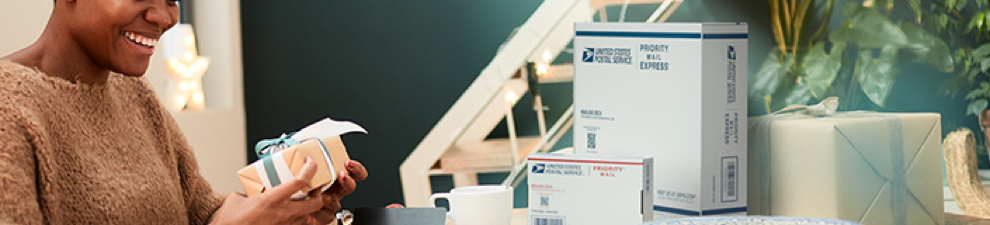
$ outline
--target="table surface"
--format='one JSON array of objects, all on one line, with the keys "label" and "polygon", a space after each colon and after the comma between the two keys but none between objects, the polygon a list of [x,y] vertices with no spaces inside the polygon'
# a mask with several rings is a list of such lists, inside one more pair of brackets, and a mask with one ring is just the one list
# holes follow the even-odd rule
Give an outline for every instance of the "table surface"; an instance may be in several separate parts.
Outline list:
[{"label": "table surface", "polygon": [[[962,213],[955,204],[955,202],[951,200],[951,194],[947,194],[950,199],[945,200],[946,206],[945,225],[990,225],[990,218],[985,218],[962,215]],[[511,225],[528,225],[527,222],[528,214],[527,209],[523,208],[513,209]]]},{"label": "table surface", "polygon": [[[960,214],[947,212],[945,216],[945,225],[990,225],[990,218],[984,218],[969,216],[962,215]],[[512,218],[511,225],[527,225],[527,209],[514,209]]]},{"label": "table surface", "polygon": [[[964,215],[955,202],[948,187],[944,187],[943,193],[945,212],[946,212],[945,219],[945,225],[969,225],[973,224],[990,225],[990,218],[984,218]],[[511,225],[528,225],[527,221],[528,215],[527,209],[523,208],[518,208],[513,210]],[[985,187],[990,191],[990,170],[981,170],[980,173],[981,178],[983,178]]]}]

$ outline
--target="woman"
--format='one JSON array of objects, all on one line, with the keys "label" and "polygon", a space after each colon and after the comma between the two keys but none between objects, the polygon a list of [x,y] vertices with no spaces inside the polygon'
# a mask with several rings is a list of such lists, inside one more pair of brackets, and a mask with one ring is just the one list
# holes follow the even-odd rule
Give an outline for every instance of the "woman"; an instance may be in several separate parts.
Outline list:
[{"label": "woman", "polygon": [[362,164],[352,161],[347,163],[348,171],[341,173],[334,187],[324,193],[313,192],[307,200],[291,201],[289,196],[304,187],[315,171],[314,163],[308,161],[296,179],[251,198],[235,193],[221,200],[201,176],[192,151],[174,120],[161,104],[147,82],[142,78],[159,37],[176,23],[178,17],[177,0],[56,0],[53,12],[43,33],[35,43],[0,60],[0,206],[0,224],[244,224],[329,223],[338,209],[340,198],[352,192],[356,186],[355,180],[364,180],[368,174]]}]

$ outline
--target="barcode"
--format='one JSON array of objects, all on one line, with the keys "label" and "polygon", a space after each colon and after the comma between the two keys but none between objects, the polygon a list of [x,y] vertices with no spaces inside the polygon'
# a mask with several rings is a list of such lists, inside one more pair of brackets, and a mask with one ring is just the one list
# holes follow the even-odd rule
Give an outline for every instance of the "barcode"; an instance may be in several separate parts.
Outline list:
[{"label": "barcode", "polygon": [[587,133],[587,148],[590,149],[595,149],[596,147],[596,134],[594,133]]},{"label": "barcode", "polygon": [[734,156],[727,156],[722,158],[722,197],[722,202],[733,202],[737,201],[737,194],[738,186],[737,188],[738,174],[738,157]]},{"label": "barcode", "polygon": [[735,196],[736,172],[736,166],[734,162],[729,162],[726,169],[727,171],[727,176],[726,174],[727,179],[726,184],[727,195],[731,196]]},{"label": "barcode", "polygon": [[547,196],[541,196],[540,199],[540,205],[543,206],[549,206],[550,202],[549,204],[549,197]]},{"label": "barcode", "polygon": [[534,217],[532,223],[532,225],[564,225],[564,220],[560,218],[544,218]]}]

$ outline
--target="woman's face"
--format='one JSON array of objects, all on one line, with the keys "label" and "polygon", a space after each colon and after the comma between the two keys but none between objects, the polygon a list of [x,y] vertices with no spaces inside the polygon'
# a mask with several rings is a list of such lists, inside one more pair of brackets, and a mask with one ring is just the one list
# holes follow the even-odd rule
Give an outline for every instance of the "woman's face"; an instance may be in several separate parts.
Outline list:
[{"label": "woman's face", "polygon": [[99,66],[108,69],[130,76],[142,76],[148,68],[150,57],[154,52],[154,48],[162,34],[177,23],[179,14],[176,0],[77,0],[68,4],[73,8],[69,28],[74,41],[80,45],[85,53],[91,59]]}]

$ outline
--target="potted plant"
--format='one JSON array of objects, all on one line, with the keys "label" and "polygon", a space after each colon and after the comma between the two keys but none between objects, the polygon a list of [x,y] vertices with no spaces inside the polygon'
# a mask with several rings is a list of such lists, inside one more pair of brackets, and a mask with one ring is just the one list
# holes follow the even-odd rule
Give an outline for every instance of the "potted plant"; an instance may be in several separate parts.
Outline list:
[{"label": "potted plant", "polygon": [[[835,28],[828,29],[835,5],[834,0],[814,1],[770,0],[771,25],[778,45],[768,56],[752,81],[750,97],[758,102],[763,102],[767,113],[792,104],[805,104],[832,96],[838,96],[843,99],[841,109],[857,109],[861,101],[866,100],[877,107],[883,107],[898,74],[900,63],[921,63],[947,73],[955,72],[959,66],[947,42],[937,35],[953,29],[946,28],[955,25],[951,16],[938,13],[942,12],[951,13],[948,9],[964,8],[965,4],[958,1],[910,0],[899,1],[887,0],[853,1],[841,7],[842,22]],[[976,7],[985,8],[985,3],[971,3]],[[818,27],[812,31],[806,27]]]},{"label": "potted plant", "polygon": [[[990,140],[990,134],[986,128],[990,123],[987,119],[990,114],[988,110],[988,100],[990,100],[990,7],[987,1],[956,0],[946,2],[942,9],[929,12],[931,18],[937,18],[932,20],[923,22],[929,30],[934,30],[939,36],[943,36],[954,49],[954,55],[955,67],[958,72],[944,87],[946,93],[953,96],[961,92],[966,91],[965,99],[969,102],[966,109],[966,115],[973,115],[977,117],[980,127],[983,132],[984,140]],[[951,5],[955,7],[946,7]]]}]

